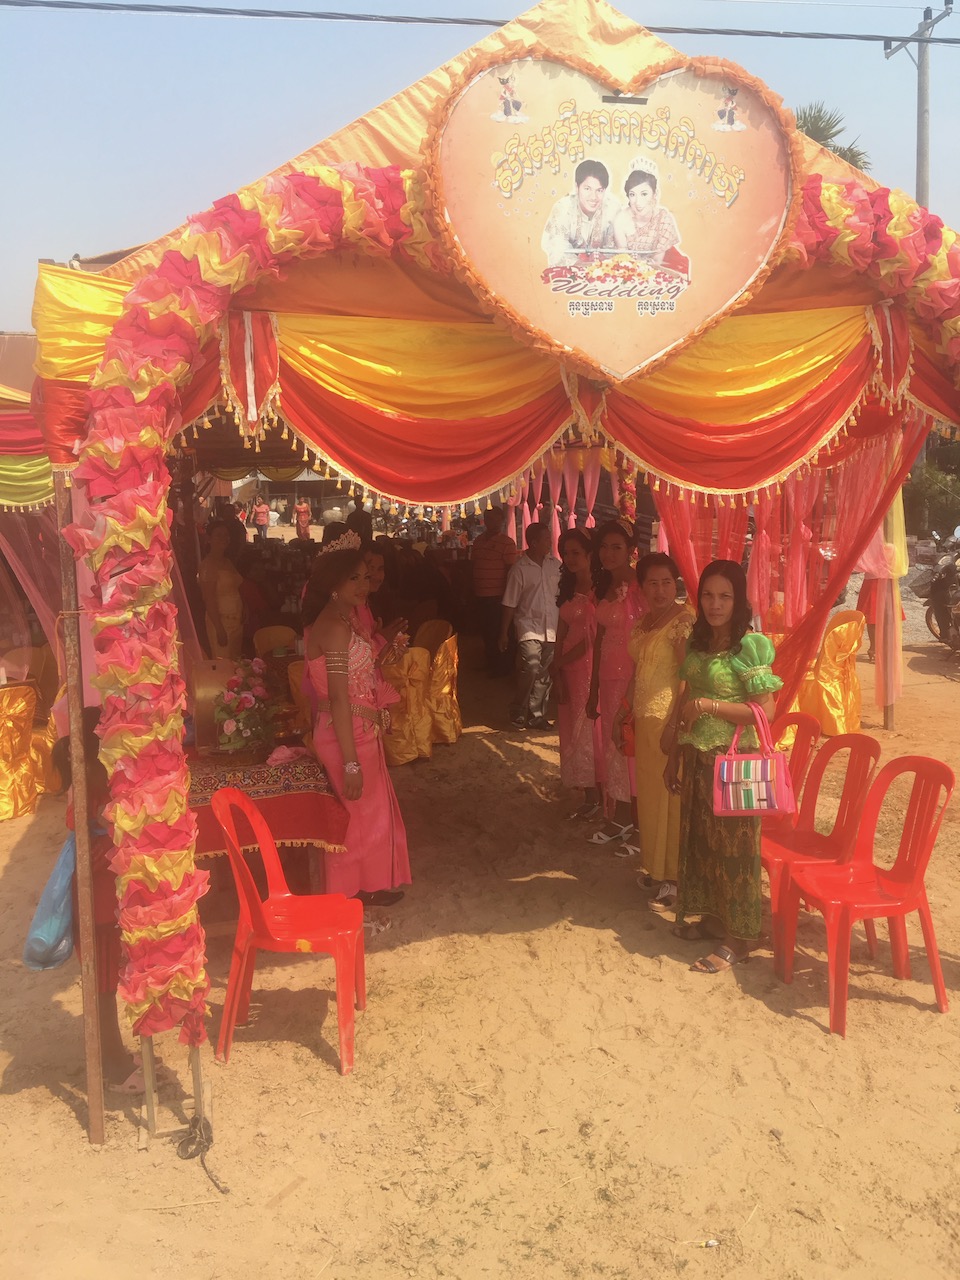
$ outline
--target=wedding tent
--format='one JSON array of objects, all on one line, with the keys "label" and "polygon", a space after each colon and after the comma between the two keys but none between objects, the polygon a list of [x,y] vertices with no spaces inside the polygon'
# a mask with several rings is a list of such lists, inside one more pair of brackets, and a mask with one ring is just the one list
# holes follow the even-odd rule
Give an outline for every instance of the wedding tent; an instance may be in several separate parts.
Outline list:
[{"label": "wedding tent", "polygon": [[[544,497],[570,517],[581,488],[590,509],[602,466],[611,470],[625,516],[641,483],[651,486],[665,536],[689,583],[713,554],[741,557],[752,514],[751,596],[766,626],[787,636],[777,658],[789,698],[818,642],[838,585],[850,575],[934,424],[960,422],[960,246],[955,233],[903,194],[882,187],[800,135],[772,92],[742,71],[718,60],[685,58],[601,0],[547,0],[307,152],[96,274],[42,266],[34,305],[39,352],[33,405],[54,470],[69,469],[80,503],[66,537],[94,574],[89,601],[102,702],[102,757],[109,770],[125,962],[120,988],[141,1035],[180,1025],[186,1042],[202,1041],[207,985],[187,791],[167,509],[169,451],[190,451],[214,416],[235,434],[238,466],[282,442],[292,463],[337,472],[381,505],[426,504],[454,514],[465,501],[492,494],[526,514]],[[639,263],[618,251],[628,209],[620,207],[589,263],[543,261],[541,211],[570,207],[585,158],[611,193],[623,174],[655,173],[682,237],[679,256]],[[0,480],[17,471],[0,456]]]}]

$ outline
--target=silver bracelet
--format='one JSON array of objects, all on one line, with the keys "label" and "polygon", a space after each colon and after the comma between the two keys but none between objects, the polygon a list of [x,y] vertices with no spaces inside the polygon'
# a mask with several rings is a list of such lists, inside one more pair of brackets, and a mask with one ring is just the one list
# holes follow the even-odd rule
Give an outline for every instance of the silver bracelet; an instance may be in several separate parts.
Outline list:
[{"label": "silver bracelet", "polygon": [[351,775],[359,774],[361,771],[361,766],[359,762],[355,760],[344,762],[344,774]]}]

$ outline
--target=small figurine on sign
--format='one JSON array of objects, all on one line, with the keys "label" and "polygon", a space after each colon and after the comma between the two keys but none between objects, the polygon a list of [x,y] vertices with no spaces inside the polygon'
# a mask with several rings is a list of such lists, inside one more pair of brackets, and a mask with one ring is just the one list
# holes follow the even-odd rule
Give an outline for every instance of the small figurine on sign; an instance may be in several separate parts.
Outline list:
[{"label": "small figurine on sign", "polygon": [[497,79],[500,86],[499,99],[499,110],[490,117],[494,120],[501,121],[524,122],[527,118],[522,112],[523,104],[516,87],[516,71],[508,70],[503,74],[498,74]]},{"label": "small figurine on sign", "polygon": [[721,108],[717,110],[718,122],[713,125],[714,130],[721,131],[744,131],[747,127],[742,121],[738,120],[738,107],[737,96],[739,91],[738,87],[726,85],[724,89],[724,96]]}]

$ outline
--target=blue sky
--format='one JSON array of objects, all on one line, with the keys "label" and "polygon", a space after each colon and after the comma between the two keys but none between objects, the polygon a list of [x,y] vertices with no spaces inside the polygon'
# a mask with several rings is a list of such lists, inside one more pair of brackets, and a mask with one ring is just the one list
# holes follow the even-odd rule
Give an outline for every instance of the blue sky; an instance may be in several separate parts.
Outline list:
[{"label": "blue sky", "polygon": [[[5,70],[0,87],[0,171],[3,175],[0,215],[0,330],[28,329],[37,259],[92,255],[152,240],[219,197],[281,164],[483,37],[484,29],[0,10],[0,42]],[[879,45],[677,35],[666,39],[686,53],[727,56],[766,81],[792,107],[821,98],[841,111],[873,160],[872,174],[883,184],[914,192],[917,72],[905,51],[887,62]],[[849,0],[676,0],[672,3],[621,0],[617,7],[644,24],[907,33],[915,28],[923,6]],[[931,50],[931,210],[960,229],[960,168],[952,162],[960,103],[959,47]],[[316,0],[310,7],[388,13],[512,18],[529,6],[515,0]],[[960,13],[938,25],[937,34],[960,37]],[[294,8],[293,0],[256,0],[257,7]]]}]

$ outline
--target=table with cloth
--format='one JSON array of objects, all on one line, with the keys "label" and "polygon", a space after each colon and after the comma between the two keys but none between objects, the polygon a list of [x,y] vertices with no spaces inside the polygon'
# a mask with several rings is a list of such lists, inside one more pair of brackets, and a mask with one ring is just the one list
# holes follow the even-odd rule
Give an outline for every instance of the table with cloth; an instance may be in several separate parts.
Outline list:
[{"label": "table with cloth", "polygon": [[[189,759],[191,777],[189,803],[197,818],[197,859],[226,855],[224,837],[210,806],[212,795],[221,787],[236,787],[250,797],[260,808],[278,845],[311,846],[325,853],[342,853],[348,821],[348,814],[333,792],[323,767],[312,754],[304,754],[281,763],[271,764],[243,753],[220,753]],[[241,830],[240,835],[252,837],[252,832]],[[244,849],[257,849],[257,844],[251,843]]]}]

